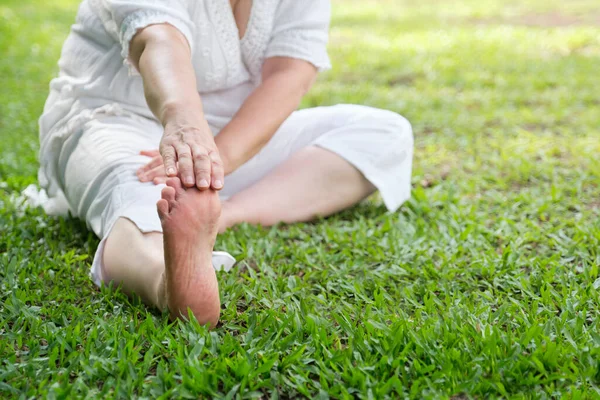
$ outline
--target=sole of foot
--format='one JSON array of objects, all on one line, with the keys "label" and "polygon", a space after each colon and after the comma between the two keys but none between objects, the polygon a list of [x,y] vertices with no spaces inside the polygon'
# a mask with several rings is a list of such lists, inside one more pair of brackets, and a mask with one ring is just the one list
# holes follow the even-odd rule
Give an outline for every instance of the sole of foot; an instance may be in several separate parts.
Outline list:
[{"label": "sole of foot", "polygon": [[166,301],[172,318],[187,318],[190,310],[201,325],[207,324],[213,327],[217,324],[220,312],[220,304],[218,284],[215,271],[212,265],[212,253],[219,226],[219,220],[221,212],[221,205],[217,192],[210,190],[201,191],[196,188],[184,188],[178,178],[170,178],[162,192],[162,197],[156,205],[163,229],[165,264],[164,286]]}]

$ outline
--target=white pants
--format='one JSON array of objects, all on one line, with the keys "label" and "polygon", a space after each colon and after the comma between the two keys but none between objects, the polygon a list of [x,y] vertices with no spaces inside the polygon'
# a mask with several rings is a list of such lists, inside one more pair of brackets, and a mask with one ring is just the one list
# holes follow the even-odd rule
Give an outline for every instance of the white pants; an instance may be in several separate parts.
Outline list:
[{"label": "white pants", "polygon": [[[89,227],[102,239],[92,266],[92,278],[97,285],[104,280],[102,257],[105,240],[117,219],[121,217],[129,219],[143,232],[163,231],[155,206],[164,185],[139,182],[135,171],[150,160],[139,151],[158,148],[163,130],[157,122],[147,118],[126,116],[103,116],[90,120],[70,136],[64,144],[58,160],[58,168],[62,176],[62,187],[71,209],[79,218],[85,219]],[[219,193],[226,198],[254,184],[297,151],[313,144],[329,150],[342,157],[359,170],[379,191],[388,209],[395,210],[410,196],[413,141],[411,126],[407,120],[393,112],[355,105],[340,105],[296,111],[287,119],[269,142],[258,154],[237,170],[225,178],[225,188]]]}]

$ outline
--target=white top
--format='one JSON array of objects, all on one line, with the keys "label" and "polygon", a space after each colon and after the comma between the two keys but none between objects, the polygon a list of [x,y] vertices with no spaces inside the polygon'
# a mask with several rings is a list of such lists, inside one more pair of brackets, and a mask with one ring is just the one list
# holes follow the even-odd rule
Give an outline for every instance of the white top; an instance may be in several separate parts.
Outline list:
[{"label": "white top", "polygon": [[190,46],[199,94],[227,89],[248,82],[258,85],[261,79],[261,66],[266,58],[278,56],[290,57],[308,61],[321,70],[331,68],[326,49],[330,15],[330,0],[253,0],[245,35],[241,40],[229,0],[84,0],[80,7],[75,24],[69,37],[64,45],[60,61],[60,77],[51,83],[51,88],[67,95],[88,98],[99,97],[106,101],[89,103],[90,108],[105,104],[107,100],[133,106],[142,114],[148,113],[143,93],[142,79],[137,72],[127,61],[130,41],[137,31],[151,24],[168,23],[178,29],[185,36]]},{"label": "white top", "polygon": [[326,49],[330,11],[329,0],[254,0],[244,37],[240,40],[238,31],[229,0],[88,0],[92,12],[99,16],[107,32],[121,47],[121,56],[126,60],[129,50],[129,42],[138,30],[151,24],[169,23],[179,30],[186,38],[191,48],[193,64],[196,71],[199,92],[213,91],[234,86],[250,79],[257,82],[260,78],[260,69],[265,58],[279,56],[298,58],[311,62],[320,69],[330,68]]},{"label": "white top", "polygon": [[168,23],[178,29],[186,38],[190,46],[197,84],[207,114],[214,110],[217,114],[215,126],[230,118],[261,80],[261,67],[266,58],[280,56],[306,60],[322,71],[331,67],[326,49],[330,16],[330,0],[253,0],[245,35],[241,40],[229,0],[84,0],[80,6],[76,21],[64,45],[59,63],[60,75],[50,83],[51,91],[40,120],[40,163],[39,180],[51,198],[59,198],[57,205],[50,201],[47,212],[63,214],[66,210],[57,172],[59,155],[66,140],[85,123],[99,115],[128,114],[145,118],[154,118],[146,104],[141,77],[127,61],[130,41],[137,31],[151,24]]}]

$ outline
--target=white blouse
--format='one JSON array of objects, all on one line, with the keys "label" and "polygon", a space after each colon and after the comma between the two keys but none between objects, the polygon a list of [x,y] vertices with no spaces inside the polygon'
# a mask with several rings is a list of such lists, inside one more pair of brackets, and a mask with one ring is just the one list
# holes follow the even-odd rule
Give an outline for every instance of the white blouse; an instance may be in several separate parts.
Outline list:
[{"label": "white blouse", "polygon": [[327,50],[330,4],[329,0],[253,0],[245,35],[241,40],[229,0],[84,0],[81,4],[76,21],[63,47],[59,63],[60,75],[50,83],[51,92],[40,120],[41,152],[45,150],[44,141],[53,129],[71,130],[82,119],[89,119],[85,114],[109,105],[148,118],[154,118],[145,101],[142,79],[128,61],[129,43],[138,30],[152,24],[167,23],[178,29],[185,37],[190,45],[198,92],[202,94],[203,101],[218,92],[236,88],[238,93],[231,93],[226,103],[228,108],[235,110],[241,105],[251,90],[261,82],[261,66],[266,58],[279,56],[300,59],[311,63],[321,70],[330,68]]},{"label": "white blouse", "polygon": [[256,83],[260,82],[260,71],[265,58],[280,56],[296,58],[310,62],[320,70],[328,69],[330,65],[326,49],[330,14],[330,0],[254,0],[244,37],[240,40],[238,29],[228,0],[89,0],[91,9],[101,20],[108,34],[121,45],[121,57],[127,61],[130,41],[137,31],[151,24],[167,23],[178,29],[186,38],[191,48],[193,65],[196,72],[198,89],[200,93],[224,89],[237,85],[249,79]]}]

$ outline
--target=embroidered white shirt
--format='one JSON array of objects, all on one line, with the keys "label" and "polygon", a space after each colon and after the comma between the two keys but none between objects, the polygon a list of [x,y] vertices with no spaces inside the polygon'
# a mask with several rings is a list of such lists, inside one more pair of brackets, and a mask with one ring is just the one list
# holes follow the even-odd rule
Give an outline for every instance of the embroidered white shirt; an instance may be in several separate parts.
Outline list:
[{"label": "embroidered white shirt", "polygon": [[120,44],[122,60],[127,60],[130,41],[138,30],[152,24],[167,23],[175,27],[186,37],[192,52],[192,59],[197,78],[199,92],[220,90],[235,86],[249,79],[256,83],[260,81],[260,70],[265,58],[279,56],[298,58],[312,63],[320,70],[328,69],[330,64],[326,49],[330,14],[330,0],[254,0],[244,36],[240,39],[229,0],[90,0],[90,10],[100,18],[107,33]]}]

